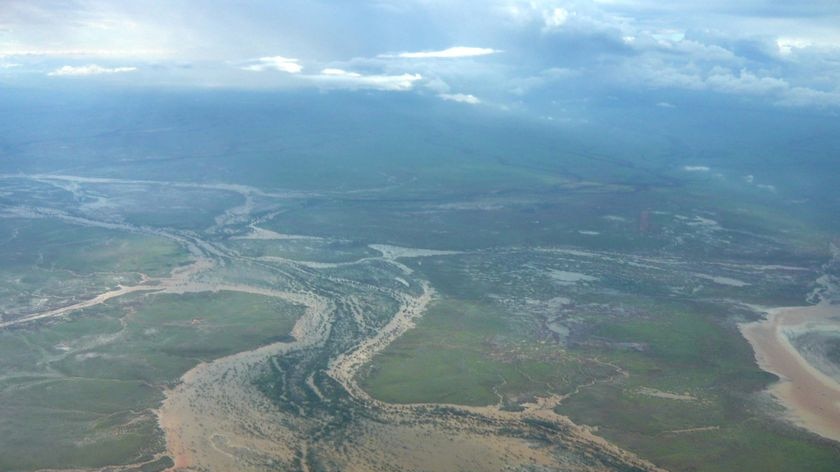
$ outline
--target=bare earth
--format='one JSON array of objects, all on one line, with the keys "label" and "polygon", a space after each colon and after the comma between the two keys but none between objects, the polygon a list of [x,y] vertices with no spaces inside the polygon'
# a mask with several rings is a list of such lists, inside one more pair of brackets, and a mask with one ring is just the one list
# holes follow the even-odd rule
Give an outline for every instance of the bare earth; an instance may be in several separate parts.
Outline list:
[{"label": "bare earth", "polygon": [[[374,400],[355,381],[358,370],[395,339],[413,327],[434,295],[433,287],[422,281],[419,295],[393,294],[401,302],[398,311],[386,325],[351,349],[333,358],[325,373],[336,381],[368,413],[349,424],[342,447],[320,443],[311,436],[327,420],[321,415],[279,410],[254,386],[254,380],[276,356],[319,347],[328,339],[336,312],[336,304],[313,294],[276,293],[271,294],[308,307],[293,329],[294,342],[273,344],[199,365],[185,374],[177,387],[169,391],[158,413],[160,424],[166,435],[168,452],[175,462],[173,470],[244,471],[276,470],[299,465],[299,470],[310,470],[308,452],[316,448],[321,461],[346,471],[461,470],[503,471],[521,465],[576,471],[612,470],[616,466],[648,471],[661,470],[653,465],[595,435],[587,428],[576,425],[553,411],[561,397],[542,399],[519,412],[502,411],[497,407],[467,407],[435,404],[393,405]],[[555,425],[549,433],[552,446],[498,433],[506,429],[526,429],[535,420]],[[392,254],[382,250],[384,259],[408,273],[410,269],[392,258]],[[310,375],[305,384],[323,399]],[[442,408],[453,413],[440,414]]]},{"label": "bare earth", "polygon": [[840,321],[832,318],[840,318],[840,306],[825,301],[813,306],[773,309],[769,311],[765,320],[741,325],[741,332],[750,343],[755,351],[759,366],[764,370],[778,375],[782,380],[772,386],[770,391],[788,410],[790,419],[795,423],[826,438],[840,441],[840,384],[811,365],[807,361],[793,346],[786,333],[806,328],[808,325],[834,323],[840,330]]}]

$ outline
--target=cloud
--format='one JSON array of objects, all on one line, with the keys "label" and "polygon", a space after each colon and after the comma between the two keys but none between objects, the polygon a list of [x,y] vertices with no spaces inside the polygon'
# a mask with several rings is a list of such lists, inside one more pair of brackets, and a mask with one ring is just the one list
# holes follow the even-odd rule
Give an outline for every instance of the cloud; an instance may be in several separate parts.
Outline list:
[{"label": "cloud", "polygon": [[122,67],[108,68],[93,64],[88,65],[80,66],[63,66],[48,73],[47,76],[84,76],[123,73],[137,71],[137,67]]},{"label": "cloud", "polygon": [[790,55],[795,49],[802,49],[807,47],[812,46],[812,42],[806,39],[785,37],[781,37],[776,40],[776,43],[779,53],[784,56]]},{"label": "cloud", "polygon": [[706,172],[710,171],[710,168],[706,166],[690,166],[688,165],[683,167],[683,170],[687,172]]},{"label": "cloud", "polygon": [[92,48],[82,49],[28,48],[8,48],[4,49],[0,49],[0,58],[9,57],[56,57],[79,58],[122,58],[145,57],[163,57],[171,54],[172,51],[164,49],[109,49],[105,48],[101,49]]},{"label": "cloud", "polygon": [[544,23],[543,31],[549,31],[557,29],[564,25],[567,21],[569,17],[569,11],[561,7],[557,7],[552,9],[544,11],[543,15]]},{"label": "cloud", "polygon": [[525,77],[518,77],[509,80],[509,92],[518,96],[523,96],[533,91],[552,85],[556,85],[558,82],[573,79],[579,76],[579,71],[571,69],[557,67],[553,67],[541,71],[537,74]]},{"label": "cloud", "polygon": [[712,89],[723,92],[749,94],[764,94],[784,91],[790,88],[787,81],[778,78],[766,76],[762,77],[742,68],[737,76],[730,71],[716,67],[704,82]]},{"label": "cloud", "polygon": [[288,58],[281,56],[267,56],[265,57],[261,57],[251,64],[241,67],[242,70],[260,72],[270,70],[284,72],[292,74],[298,74],[304,69],[299,63],[298,59],[294,58]]},{"label": "cloud", "polygon": [[[663,101],[661,102],[656,103],[657,108],[658,107],[665,108],[676,108],[676,106],[668,102],[666,102]],[[686,168],[685,170],[693,170],[695,169],[690,169]]]},{"label": "cloud", "polygon": [[469,94],[463,94],[459,93],[455,94],[450,94],[445,93],[437,95],[441,98],[445,100],[474,105],[480,104],[482,101],[473,95]]},{"label": "cloud", "polygon": [[[142,79],[164,84],[252,87],[311,87],[404,90],[423,88],[435,96],[465,89],[493,104],[533,109],[537,116],[557,116],[571,104],[629,92],[642,95],[646,103],[656,104],[665,97],[651,89],[668,88],[667,101],[683,104],[680,94],[701,95],[724,94],[767,105],[840,107],[840,61],[836,61],[840,50],[840,3],[833,1],[772,3],[768,0],[663,2],[654,0],[488,0],[484,1],[396,0],[291,2],[261,2],[251,7],[214,0],[203,6],[208,15],[194,15],[196,0],[156,1],[154,10],[140,3],[103,0],[46,1],[0,0],[0,59],[22,64],[17,70],[0,70],[4,81],[25,80],[30,71],[72,76],[76,71],[53,70],[66,63],[134,64],[155,72]],[[274,51],[294,51],[295,58],[269,55]],[[194,65],[189,71],[176,65],[185,61]]]},{"label": "cloud", "polygon": [[840,90],[836,91],[823,91],[805,87],[792,87],[784,93],[777,103],[780,105],[791,106],[840,106]]},{"label": "cloud", "polygon": [[330,76],[343,77],[351,77],[355,78],[362,77],[362,75],[358,73],[353,72],[349,72],[341,69],[335,68],[326,68],[321,71],[322,75]]},{"label": "cloud", "polygon": [[775,193],[777,188],[773,185],[767,184],[756,184],[756,187],[761,189],[770,191]]},{"label": "cloud", "polygon": [[777,189],[774,185],[759,183],[757,183],[754,175],[750,174],[743,177],[744,181],[748,184],[753,185],[757,188],[775,193]]},{"label": "cloud", "polygon": [[435,78],[430,78],[425,81],[424,86],[429,89],[439,94],[444,94],[449,93],[450,87],[448,83],[439,77],[433,77]]},{"label": "cloud", "polygon": [[[654,57],[626,63],[614,74],[621,79],[622,83],[616,83],[618,87],[631,88],[637,87],[678,89],[702,92],[712,92],[747,97],[762,98],[772,104],[786,106],[808,106],[825,107],[840,106],[840,90],[830,81],[819,88],[806,86],[794,85],[791,80],[783,77],[770,75],[768,70],[757,72],[744,67],[735,72],[728,68],[712,63],[704,67],[699,61],[692,61],[686,64],[672,64],[658,57]],[[823,90],[833,86],[835,89]]]},{"label": "cloud", "polygon": [[389,54],[385,54],[378,56],[384,58],[400,58],[413,59],[436,58],[457,58],[483,56],[499,53],[499,49],[457,46],[442,50],[432,51],[408,52],[404,52],[393,55]]},{"label": "cloud", "polygon": [[315,75],[303,76],[303,78],[314,82],[319,86],[323,88],[356,89],[370,89],[388,91],[407,91],[413,89],[415,83],[422,79],[421,74],[411,74],[407,73],[390,75],[386,74],[376,74],[366,75],[337,68],[324,68],[320,74]]}]

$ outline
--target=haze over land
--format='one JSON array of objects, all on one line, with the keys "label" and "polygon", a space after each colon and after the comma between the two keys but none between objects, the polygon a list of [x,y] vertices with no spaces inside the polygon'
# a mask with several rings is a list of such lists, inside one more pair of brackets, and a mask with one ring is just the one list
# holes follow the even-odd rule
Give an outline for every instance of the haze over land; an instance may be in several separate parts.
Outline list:
[{"label": "haze over land", "polygon": [[838,470],[840,466],[840,248],[840,127],[839,10],[831,1],[782,6],[768,2],[573,2],[500,0],[488,2],[252,2],[234,7],[225,2],[3,2],[0,22],[0,470],[385,471],[649,471]]}]

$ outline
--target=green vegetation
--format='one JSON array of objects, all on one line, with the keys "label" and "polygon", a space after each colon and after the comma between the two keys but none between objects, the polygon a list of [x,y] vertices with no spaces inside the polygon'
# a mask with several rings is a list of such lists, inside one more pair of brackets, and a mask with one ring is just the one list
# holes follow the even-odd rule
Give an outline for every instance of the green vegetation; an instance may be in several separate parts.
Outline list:
[{"label": "green vegetation", "polygon": [[2,250],[4,262],[4,272],[14,267],[29,269],[33,267],[51,271],[65,271],[76,277],[90,276],[99,273],[144,273],[150,276],[166,276],[171,269],[187,262],[188,256],[179,244],[162,237],[149,236],[52,220],[0,219],[0,237],[3,241]]},{"label": "green vegetation", "polygon": [[0,219],[0,259],[4,260],[0,275],[0,306],[5,321],[52,307],[61,307],[93,296],[121,284],[129,285],[139,282],[142,276],[159,277],[168,276],[172,269],[190,262],[189,253],[172,240],[162,237],[67,223],[51,219]]},{"label": "green vegetation", "polygon": [[[410,264],[441,288],[441,298],[412,330],[389,346],[374,362],[363,377],[363,386],[377,398],[396,403],[446,402],[478,405],[498,403],[500,394],[506,407],[526,401],[534,395],[570,394],[556,410],[579,424],[595,425],[602,436],[662,466],[674,470],[718,471],[739,470],[833,470],[840,459],[840,448],[775,420],[779,412],[760,399],[759,393],[776,379],[756,366],[753,352],[738,330],[729,305],[720,302],[719,296],[750,298],[783,289],[803,293],[807,284],[784,277],[755,278],[744,273],[729,275],[751,281],[747,286],[714,285],[681,270],[721,272],[698,263],[688,267],[666,259],[615,259],[580,253],[551,253],[522,250],[424,259]],[[591,275],[595,280],[551,282],[552,269]],[[774,443],[779,446],[770,453],[762,453]]]},{"label": "green vegetation", "polygon": [[[840,455],[840,449],[825,443],[811,442],[805,434],[771,420],[771,412],[758,410],[755,394],[775,379],[755,366],[752,352],[736,330],[701,312],[675,311],[658,315],[650,320],[605,323],[597,326],[592,334],[615,342],[638,343],[648,347],[642,351],[598,350],[587,349],[589,355],[597,354],[626,369],[630,375],[622,383],[592,386],[562,403],[558,411],[579,423],[599,425],[599,434],[640,454],[669,469],[707,471],[754,470],[833,470]],[[657,392],[675,392],[675,397],[657,396]]]},{"label": "green vegetation", "polygon": [[523,342],[507,335],[503,312],[492,306],[453,300],[447,300],[434,304],[421,322],[422,329],[410,331],[393,343],[377,361],[362,383],[363,387],[385,401],[400,403],[428,402],[479,405],[513,402],[551,393],[568,393],[574,386],[615,374],[613,369],[582,360],[572,355],[543,345]]},{"label": "green vegetation", "polygon": [[231,241],[231,246],[241,254],[250,257],[275,257],[293,260],[332,263],[351,262],[367,257],[378,256],[379,252],[370,248],[365,244],[359,242],[335,241],[324,240],[313,238],[306,238],[302,239],[277,239],[267,240],[245,239]]},{"label": "green vegetation", "polygon": [[[834,471],[840,463],[838,446],[780,422],[781,410],[760,393],[776,379],[759,369],[736,324],[759,316],[744,304],[771,306],[800,305],[824,271],[838,227],[835,140],[823,150],[801,149],[801,133],[837,136],[816,120],[787,114],[783,126],[765,126],[770,118],[754,111],[723,118],[698,109],[690,119],[671,108],[668,118],[628,106],[619,119],[595,103],[586,105],[589,124],[538,122],[480,107],[451,108],[434,97],[363,94],[193,93],[171,91],[163,98],[138,89],[93,105],[65,95],[33,108],[16,97],[14,110],[0,116],[4,157],[0,162],[0,315],[5,322],[86,300],[116,287],[167,275],[199,255],[214,265],[177,285],[185,294],[134,293],[82,311],[0,330],[0,471],[135,464],[140,471],[159,471],[169,466],[153,412],[165,390],[196,364],[289,338],[289,333],[303,308],[269,297],[229,291],[189,293],[189,288],[240,285],[314,295],[334,306],[324,342],[276,357],[253,378],[289,424],[247,425],[257,435],[283,426],[312,442],[297,451],[296,467],[333,463],[323,452],[354,449],[348,439],[380,419],[325,373],[331,361],[383,329],[404,300],[428,281],[437,295],[422,319],[361,370],[360,383],[374,397],[390,402],[495,405],[514,411],[537,396],[565,395],[557,411],[638,455],[675,471],[713,472],[739,470]],[[371,244],[460,251],[453,254],[385,261]],[[255,227],[314,238],[244,239]],[[840,364],[840,348],[834,338],[814,341],[827,360]],[[465,414],[454,407],[431,407],[446,419]],[[537,441],[535,432],[519,426],[506,431]],[[49,172],[78,174],[82,178],[48,177]],[[326,263],[293,265],[272,258]]]},{"label": "green vegetation", "polygon": [[271,297],[226,291],[214,293],[155,294],[129,297],[71,315],[66,319],[47,324],[0,332],[0,368],[5,375],[0,384],[0,470],[26,470],[67,467],[98,467],[147,461],[162,449],[162,436],[152,411],[162,399],[162,388],[175,383],[181,375],[196,364],[286,338],[302,309]]}]

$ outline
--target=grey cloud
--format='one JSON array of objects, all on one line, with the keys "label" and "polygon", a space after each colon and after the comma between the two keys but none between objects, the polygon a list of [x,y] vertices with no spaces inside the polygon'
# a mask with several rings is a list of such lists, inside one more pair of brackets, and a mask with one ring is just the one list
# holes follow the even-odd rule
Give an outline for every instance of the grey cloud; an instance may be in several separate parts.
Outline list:
[{"label": "grey cloud", "polygon": [[[165,83],[226,85],[244,87],[303,87],[396,90],[473,95],[486,101],[514,106],[556,100],[579,100],[626,91],[649,94],[662,89],[731,95],[789,106],[837,106],[840,80],[840,4],[834,1],[780,2],[765,0],[664,2],[649,0],[613,0],[606,2],[575,0],[375,0],[352,2],[333,0],[253,0],[243,6],[220,0],[123,2],[92,0],[68,2],[5,0],[0,18],[0,55],[27,67],[4,69],[4,81],[24,76],[24,71],[40,68],[42,75],[64,65],[78,67],[94,63],[113,69],[122,58],[145,71],[153,64],[156,74],[117,74],[111,79],[125,81],[150,80]],[[461,45],[478,48],[474,50],[450,50]],[[336,68],[345,74],[317,72]],[[175,67],[178,63],[192,63],[192,68]]]}]

